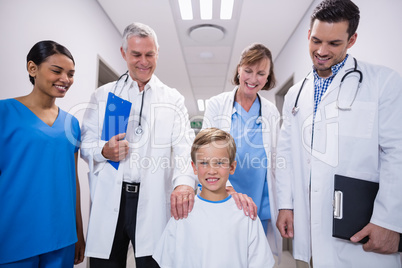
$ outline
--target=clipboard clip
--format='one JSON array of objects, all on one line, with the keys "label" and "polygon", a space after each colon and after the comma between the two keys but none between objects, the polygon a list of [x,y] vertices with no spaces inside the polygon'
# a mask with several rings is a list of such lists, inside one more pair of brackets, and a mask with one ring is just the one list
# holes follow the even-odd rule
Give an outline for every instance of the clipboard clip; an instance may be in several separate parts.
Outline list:
[{"label": "clipboard clip", "polygon": [[342,219],[343,217],[343,192],[338,190],[335,190],[334,193],[333,205],[334,209],[334,219]]}]

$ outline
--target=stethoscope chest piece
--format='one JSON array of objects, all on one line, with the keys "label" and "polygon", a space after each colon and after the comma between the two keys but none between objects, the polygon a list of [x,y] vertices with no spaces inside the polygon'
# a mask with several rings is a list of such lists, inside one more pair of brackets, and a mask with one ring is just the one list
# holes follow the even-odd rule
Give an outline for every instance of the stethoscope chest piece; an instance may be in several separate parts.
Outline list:
[{"label": "stethoscope chest piece", "polygon": [[[262,124],[263,123],[262,114],[262,104],[260,96],[257,93],[257,97],[260,104],[259,110],[259,114],[257,118],[256,119],[255,123],[258,125]],[[235,98],[234,96],[233,103],[233,107],[235,107],[236,97]],[[237,93],[237,88],[235,94],[235,97]],[[236,111],[236,108],[234,108],[234,111]]]},{"label": "stethoscope chest piece", "polygon": [[[142,135],[144,131],[141,125],[142,114],[144,102],[145,90],[142,92],[141,103],[139,115],[139,125],[134,129],[134,133],[138,136]],[[128,71],[127,72],[120,76],[115,85],[113,91],[114,94],[116,90],[118,82],[125,76],[126,76],[124,83],[120,90],[119,96],[124,88],[125,84],[127,81],[129,76]],[[113,107],[109,107],[110,111]]]},{"label": "stethoscope chest piece", "polygon": [[139,136],[143,134],[143,128],[140,126],[139,126],[135,128],[135,134]]},{"label": "stethoscope chest piece", "polygon": [[295,115],[298,113],[299,109],[298,105],[297,108],[295,105],[292,110],[292,114]]},{"label": "stethoscope chest piece", "polygon": [[262,116],[258,116],[256,120],[256,124],[258,125],[262,123]]}]

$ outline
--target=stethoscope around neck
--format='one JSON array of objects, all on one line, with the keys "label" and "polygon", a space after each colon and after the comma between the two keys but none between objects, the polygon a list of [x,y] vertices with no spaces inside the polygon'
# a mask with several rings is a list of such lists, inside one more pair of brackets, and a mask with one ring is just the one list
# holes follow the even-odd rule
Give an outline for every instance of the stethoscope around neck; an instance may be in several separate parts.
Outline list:
[{"label": "stethoscope around neck", "polygon": [[[362,72],[361,71],[357,69],[357,62],[355,58],[353,58],[354,62],[354,69],[349,71],[345,73],[340,82],[340,84],[336,101],[336,107],[340,110],[346,111],[351,110],[353,104],[356,98],[357,94],[362,82],[363,76]],[[353,73],[358,73],[359,77],[359,81],[358,84],[354,97],[349,106],[345,107],[341,107],[339,104],[339,96],[341,91],[342,85],[344,81],[348,75],[352,74]],[[307,78],[307,75],[304,79],[300,88],[297,95],[294,106],[292,109],[292,114],[295,116],[299,110],[298,101],[303,88]]]},{"label": "stethoscope around neck", "polygon": [[[256,94],[260,104],[259,110],[259,114],[257,118],[255,123],[258,125],[262,123],[262,105],[260,96],[257,94]],[[235,105],[236,99],[237,90],[239,89],[236,89],[236,91],[234,95],[233,103],[232,107],[236,106]]]},{"label": "stethoscope around neck", "polygon": [[[135,134],[139,136],[143,134],[144,131],[143,130],[141,123],[142,114],[144,101],[145,90],[144,89],[142,96],[141,104],[140,108],[139,117],[139,122],[138,126],[134,129]],[[112,91],[112,93],[116,95],[115,93],[118,86],[119,81],[123,79],[125,76],[124,82],[125,83],[121,86],[119,94],[116,96],[120,96],[122,92],[129,77],[128,71],[127,71],[123,74],[122,74],[116,82],[116,83]]]}]

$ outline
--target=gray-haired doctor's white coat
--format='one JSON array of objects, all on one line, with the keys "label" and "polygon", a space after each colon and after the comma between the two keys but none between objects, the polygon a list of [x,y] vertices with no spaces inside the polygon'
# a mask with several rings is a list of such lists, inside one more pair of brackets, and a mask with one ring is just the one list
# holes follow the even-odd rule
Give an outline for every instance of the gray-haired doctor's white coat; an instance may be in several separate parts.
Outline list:
[{"label": "gray-haired doctor's white coat", "polygon": [[[191,168],[190,155],[191,145],[194,138],[194,133],[190,126],[187,111],[184,105],[184,98],[177,90],[167,87],[154,74],[145,87],[144,106],[143,117],[141,121],[144,132],[138,144],[134,143],[129,145],[136,147],[138,156],[134,157],[129,153],[124,161],[131,161],[127,164],[137,165],[141,164],[140,173],[141,181],[138,205],[135,241],[136,257],[151,256],[156,245],[170,217],[170,194],[177,185],[187,185],[195,188],[195,177]],[[118,218],[123,178],[122,160],[118,170],[112,167],[101,154],[102,148],[107,141],[102,141],[101,136],[108,93],[113,90],[116,82],[112,82],[97,89],[93,95],[85,114],[82,129],[82,145],[81,152],[82,156],[89,166],[89,183],[91,195],[91,208],[86,245],[86,256],[108,259],[111,251]],[[122,91],[122,99],[134,99],[130,95],[135,82],[129,76],[127,84]]]}]

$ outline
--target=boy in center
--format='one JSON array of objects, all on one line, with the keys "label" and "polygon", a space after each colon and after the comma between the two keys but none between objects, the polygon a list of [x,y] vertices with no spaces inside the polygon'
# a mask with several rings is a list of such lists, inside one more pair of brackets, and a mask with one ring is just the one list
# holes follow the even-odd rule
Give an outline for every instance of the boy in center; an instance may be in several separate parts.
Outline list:
[{"label": "boy in center", "polygon": [[195,138],[191,151],[192,165],[194,172],[202,186],[202,191],[196,196],[193,210],[186,219],[178,220],[171,218],[163,233],[153,257],[162,268],[167,267],[229,267],[233,268],[254,267],[273,267],[275,262],[259,218],[253,220],[245,216],[242,211],[238,209],[232,197],[226,191],[226,183],[230,174],[235,173],[236,163],[235,159],[236,151],[235,142],[229,133],[215,128],[209,128],[201,131]]}]

